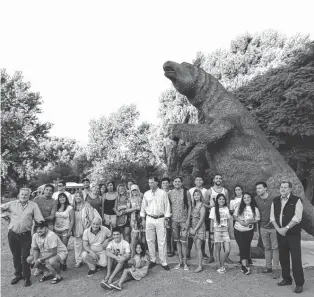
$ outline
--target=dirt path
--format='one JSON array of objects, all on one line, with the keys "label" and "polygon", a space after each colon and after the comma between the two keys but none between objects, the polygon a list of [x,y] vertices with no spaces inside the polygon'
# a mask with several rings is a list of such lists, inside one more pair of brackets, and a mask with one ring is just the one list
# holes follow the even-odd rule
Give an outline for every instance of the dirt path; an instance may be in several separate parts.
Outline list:
[{"label": "dirt path", "polygon": [[[7,297],[23,296],[32,297],[65,297],[80,296],[84,297],[113,296],[137,296],[142,297],[156,296],[187,297],[207,296],[224,297],[228,296],[239,297],[253,296],[258,297],[266,296],[271,297],[283,297],[296,296],[292,291],[293,287],[291,286],[281,288],[276,285],[276,281],[258,272],[259,268],[253,267],[252,275],[246,276],[241,273],[238,266],[228,270],[227,274],[222,275],[218,274],[214,269],[207,266],[202,273],[196,274],[189,272],[170,270],[168,273],[159,266],[150,271],[146,278],[142,279],[140,282],[134,281],[125,283],[124,290],[120,292],[107,290],[102,289],[99,285],[104,273],[100,272],[88,279],[86,275],[88,267],[84,266],[78,269],[73,267],[74,263],[73,246],[70,246],[69,270],[64,273],[64,281],[56,285],[52,285],[49,283],[39,283],[39,277],[32,277],[33,286],[24,289],[22,280],[19,284],[13,286],[9,284],[13,276],[13,269],[12,258],[7,241],[7,225],[5,222],[1,227],[2,232],[1,237],[1,290],[2,296]],[[304,287],[304,291],[301,296],[306,297],[312,297],[314,293],[314,267],[305,269],[306,283]],[[208,278],[213,279],[213,284],[205,283]]]}]

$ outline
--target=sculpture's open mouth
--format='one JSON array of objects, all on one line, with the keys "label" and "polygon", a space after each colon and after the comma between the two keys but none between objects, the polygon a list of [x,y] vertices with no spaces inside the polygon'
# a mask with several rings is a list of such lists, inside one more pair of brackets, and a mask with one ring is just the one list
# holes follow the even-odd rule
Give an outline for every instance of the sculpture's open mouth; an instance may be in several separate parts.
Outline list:
[{"label": "sculpture's open mouth", "polygon": [[168,66],[164,66],[164,71],[165,71],[164,75],[168,78],[174,78],[175,76],[175,71],[172,67]]}]

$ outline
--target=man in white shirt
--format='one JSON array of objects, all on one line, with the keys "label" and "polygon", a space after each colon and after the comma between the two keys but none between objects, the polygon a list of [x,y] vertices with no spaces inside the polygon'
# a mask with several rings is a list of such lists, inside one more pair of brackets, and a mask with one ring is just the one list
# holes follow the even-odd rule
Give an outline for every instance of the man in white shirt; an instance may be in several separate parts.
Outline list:
[{"label": "man in white shirt", "polygon": [[[130,246],[128,242],[122,239],[121,231],[119,227],[115,227],[112,231],[113,240],[110,242],[106,248],[107,262],[107,274],[105,278],[101,283],[101,287],[111,289],[111,285],[116,274],[124,268],[126,268],[128,261],[130,258]],[[111,271],[114,266],[114,270],[112,273]]]},{"label": "man in white shirt", "polygon": [[53,199],[56,200],[57,200],[60,193],[64,193],[67,197],[69,201],[69,202],[71,205],[73,201],[71,193],[67,192],[66,189],[66,182],[62,180],[61,180],[59,181],[58,181],[57,185],[57,189],[58,189],[52,196]]},{"label": "man in white shirt", "polygon": [[83,237],[83,245],[84,251],[82,254],[83,261],[88,265],[89,269],[87,276],[90,277],[95,274],[97,266],[106,267],[107,263],[106,249],[110,241],[112,240],[111,235],[111,231],[106,227],[101,225],[102,221],[100,217],[95,217],[92,222],[91,227],[84,230]]},{"label": "man in white shirt", "polygon": [[166,270],[170,270],[170,268],[167,264],[167,259],[166,226],[168,225],[168,221],[171,215],[170,205],[168,197],[166,192],[158,188],[158,177],[149,178],[149,186],[151,190],[145,192],[143,197],[140,215],[143,219],[143,224],[146,228],[146,238],[148,246],[150,257],[150,268],[153,268],[156,264],[156,252],[155,247],[156,233],[157,237],[159,256],[162,267]]}]

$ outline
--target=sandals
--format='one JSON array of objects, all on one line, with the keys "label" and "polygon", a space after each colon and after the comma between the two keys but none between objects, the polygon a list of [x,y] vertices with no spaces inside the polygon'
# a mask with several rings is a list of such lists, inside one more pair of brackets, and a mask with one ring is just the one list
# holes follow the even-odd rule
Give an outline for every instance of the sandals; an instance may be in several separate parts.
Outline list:
[{"label": "sandals", "polygon": [[59,277],[61,278],[54,277],[52,281],[51,280],[51,284],[56,284],[62,281],[63,279],[63,277]]},{"label": "sandals", "polygon": [[111,287],[120,291],[122,290],[121,286],[120,286],[117,284],[110,284]]},{"label": "sandals", "polygon": [[43,282],[54,278],[54,277],[51,273],[50,275],[44,276],[39,280],[39,282]]}]

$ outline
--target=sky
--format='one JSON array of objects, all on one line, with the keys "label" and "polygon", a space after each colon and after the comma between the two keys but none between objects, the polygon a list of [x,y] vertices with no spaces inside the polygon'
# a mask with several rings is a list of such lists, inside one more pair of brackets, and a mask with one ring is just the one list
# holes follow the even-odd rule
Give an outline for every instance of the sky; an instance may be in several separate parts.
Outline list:
[{"label": "sky", "polygon": [[0,20],[1,31],[0,68],[6,68],[11,75],[16,71],[22,71],[25,80],[31,83],[32,91],[41,93],[43,102],[40,120],[54,123],[50,135],[54,136],[76,138],[81,144],[86,144],[88,140],[89,121],[115,112],[121,105],[135,103],[141,115],[139,120],[157,124],[158,98],[172,83],[164,77],[162,65],[167,60],[192,62],[198,51],[208,53],[219,48],[228,48],[232,39],[246,32],[253,33],[269,29],[275,29],[289,36],[298,33],[308,34],[314,39],[313,10],[312,1],[268,1],[221,0],[217,1],[177,1],[173,0],[145,1],[128,0],[122,1],[69,1],[29,1],[0,0],[1,13]]}]

